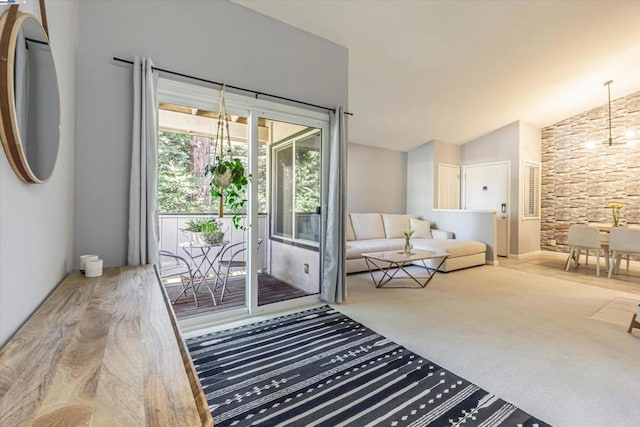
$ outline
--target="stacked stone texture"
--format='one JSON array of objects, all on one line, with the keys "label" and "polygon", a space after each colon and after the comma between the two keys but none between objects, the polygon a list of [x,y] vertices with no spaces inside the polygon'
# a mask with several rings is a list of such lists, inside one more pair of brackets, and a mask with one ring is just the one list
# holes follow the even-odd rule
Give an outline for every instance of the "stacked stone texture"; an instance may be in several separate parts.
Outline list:
[{"label": "stacked stone texture", "polygon": [[[608,139],[608,104],[566,119],[542,130],[542,155],[541,208],[542,228],[541,245],[543,250],[568,252],[567,231],[555,230],[554,225],[561,223],[569,224],[593,222],[612,223],[612,212],[606,205],[615,201],[626,204],[620,215],[621,224],[640,224],[640,91],[612,102],[612,135],[624,140],[626,130],[635,130],[637,146],[617,145],[608,146],[602,142]],[[591,140],[595,141],[595,148],[588,148],[585,143]]]}]

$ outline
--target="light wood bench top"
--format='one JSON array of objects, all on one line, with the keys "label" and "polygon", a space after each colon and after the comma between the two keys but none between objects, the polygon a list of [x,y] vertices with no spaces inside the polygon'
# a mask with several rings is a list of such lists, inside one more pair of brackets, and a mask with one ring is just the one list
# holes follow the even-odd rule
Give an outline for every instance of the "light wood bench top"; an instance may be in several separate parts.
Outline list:
[{"label": "light wood bench top", "polygon": [[73,272],[55,289],[17,333],[0,351],[0,426],[211,426],[212,422],[205,400],[180,336],[173,316],[152,266],[106,268],[102,277],[86,278],[78,272]]}]

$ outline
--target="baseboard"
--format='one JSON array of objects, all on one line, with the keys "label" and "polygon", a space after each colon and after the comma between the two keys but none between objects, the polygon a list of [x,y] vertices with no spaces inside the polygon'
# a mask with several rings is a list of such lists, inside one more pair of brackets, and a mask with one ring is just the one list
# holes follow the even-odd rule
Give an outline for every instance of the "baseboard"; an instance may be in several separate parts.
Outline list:
[{"label": "baseboard", "polygon": [[508,258],[520,259],[532,256],[540,255],[548,251],[539,250],[535,250],[535,251],[528,252],[523,254],[509,254]]}]

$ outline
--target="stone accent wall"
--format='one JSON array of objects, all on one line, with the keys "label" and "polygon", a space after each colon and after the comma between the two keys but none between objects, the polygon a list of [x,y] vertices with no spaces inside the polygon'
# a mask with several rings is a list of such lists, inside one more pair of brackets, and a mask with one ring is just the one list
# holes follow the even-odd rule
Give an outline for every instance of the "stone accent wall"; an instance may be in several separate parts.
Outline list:
[{"label": "stone accent wall", "polygon": [[[567,119],[542,129],[541,230],[541,249],[568,252],[567,232],[554,229],[555,225],[561,223],[571,224],[593,222],[612,223],[611,209],[606,208],[607,203],[620,202],[626,204],[620,215],[621,224],[640,224],[640,91],[612,102],[612,137],[623,136],[627,130],[635,130],[636,147],[618,145],[608,146],[601,142],[608,139],[608,108],[607,104]],[[587,148],[585,142],[595,140],[595,147]]]}]

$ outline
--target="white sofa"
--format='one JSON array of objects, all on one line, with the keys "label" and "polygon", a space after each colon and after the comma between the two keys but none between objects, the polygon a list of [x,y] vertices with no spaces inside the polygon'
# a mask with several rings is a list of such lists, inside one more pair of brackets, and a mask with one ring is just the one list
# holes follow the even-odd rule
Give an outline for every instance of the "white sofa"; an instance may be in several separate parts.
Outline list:
[{"label": "white sofa", "polygon": [[[431,228],[431,223],[421,220],[412,215],[369,213],[352,213],[347,216],[346,233],[346,263],[347,273],[360,272],[368,269],[362,253],[396,250],[403,250],[405,241],[402,230],[411,229],[415,230],[411,240],[414,248],[419,249],[432,250],[438,252],[449,252],[450,256],[438,270],[444,272],[486,264],[486,246],[483,242],[460,240],[455,240],[452,233]],[[425,263],[431,268],[436,268],[441,260],[433,259]]]}]

